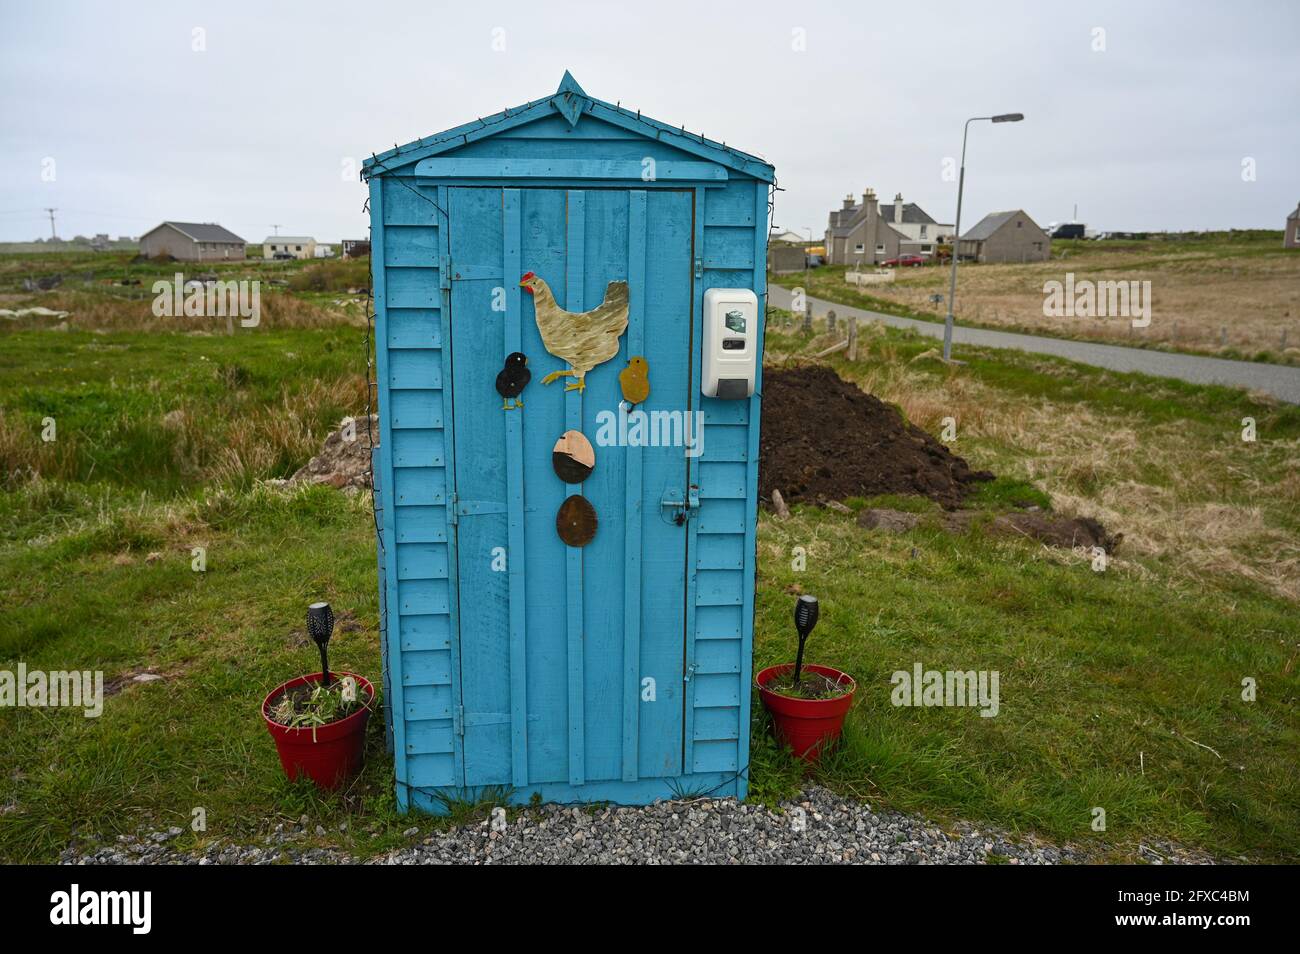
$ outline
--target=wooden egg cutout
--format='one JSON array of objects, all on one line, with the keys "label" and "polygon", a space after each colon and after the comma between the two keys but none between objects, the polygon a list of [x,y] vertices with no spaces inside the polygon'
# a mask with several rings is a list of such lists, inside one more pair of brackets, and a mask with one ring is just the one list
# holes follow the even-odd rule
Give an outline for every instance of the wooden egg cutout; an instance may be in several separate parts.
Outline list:
[{"label": "wooden egg cutout", "polygon": [[565,544],[572,547],[583,547],[593,539],[597,529],[597,515],[589,501],[580,495],[571,495],[561,505],[557,514],[556,525],[558,535]]},{"label": "wooden egg cutout", "polygon": [[568,430],[559,438],[553,448],[552,460],[555,473],[567,484],[580,484],[590,475],[594,468],[595,460],[594,450],[590,442],[579,430]]}]

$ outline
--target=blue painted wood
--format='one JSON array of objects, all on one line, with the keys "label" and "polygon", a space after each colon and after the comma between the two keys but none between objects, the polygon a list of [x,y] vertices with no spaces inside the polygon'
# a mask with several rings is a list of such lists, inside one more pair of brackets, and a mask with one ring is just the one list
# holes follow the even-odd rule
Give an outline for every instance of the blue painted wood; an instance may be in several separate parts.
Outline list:
[{"label": "blue painted wood", "polygon": [[[400,627],[386,614],[386,630],[382,635],[390,671],[387,678],[393,712],[402,712],[403,698],[400,646],[396,637]],[[387,287],[382,251],[372,253],[372,287],[376,318],[376,341],[386,341]],[[406,778],[405,719],[396,719],[393,728],[393,744],[397,785],[396,796],[399,807],[404,811],[409,805],[408,792],[402,782]],[[384,413],[383,396],[381,392],[380,401],[380,466],[378,480],[381,487],[392,487],[392,432],[390,416]],[[385,230],[384,221],[384,200],[385,182],[373,179],[369,184],[372,225],[371,230],[372,250],[383,248]],[[386,609],[391,609],[397,605],[397,572],[395,560],[387,560],[380,583]],[[385,546],[395,546],[397,509],[390,501],[381,510],[381,525]],[[389,352],[387,348],[376,347],[376,374],[381,383],[389,380]]]},{"label": "blue painted wood", "polygon": [[[642,552],[643,490],[643,449],[637,446],[627,448],[624,508],[626,527],[624,538],[623,671],[623,722],[622,775],[623,781],[634,782],[638,776],[638,747],[639,711],[642,705],[640,684]],[[645,281],[647,226],[647,195],[642,189],[628,193],[628,286],[642,292],[630,300],[627,350],[628,356],[644,354]]]},{"label": "blue painted wood", "polygon": [[[698,518],[709,505],[708,499],[701,499],[701,510],[688,524],[688,565],[685,604],[686,608],[684,666],[683,771],[694,764],[695,677],[697,665],[695,658],[695,617],[699,600],[697,558],[698,536],[701,522]],[[702,334],[702,323],[694,333],[688,358],[690,406],[693,412],[701,403],[702,354],[700,346],[696,344]],[[692,275],[696,274],[702,256],[707,212],[707,195],[696,192],[695,197],[696,214],[692,216],[694,228],[691,243]],[[688,485],[698,489],[701,477],[701,458],[688,456]],[[699,280],[692,280],[692,315],[702,315],[704,286]]]},{"label": "blue painted wood", "polygon": [[[380,487],[383,599],[390,616],[385,632],[399,805],[438,811],[438,793],[471,795],[486,786],[512,786],[511,799],[645,801],[685,788],[744,794],[747,768],[759,400],[727,402],[699,397],[701,300],[708,287],[762,287],[770,167],[757,158],[591,98],[569,76],[560,91],[523,107],[391,150],[366,162],[373,198],[381,435],[377,474]],[[536,270],[570,311],[593,307],[614,278],[630,281],[629,328],[616,357],[588,373],[585,396],[539,382],[562,362],[545,351],[517,276]],[[647,414],[704,411],[705,454],[688,459],[680,446],[629,447],[597,437],[606,416],[619,417],[618,373],[633,353],[648,357],[652,385]],[[580,487],[559,483],[550,467],[551,444],[569,426],[582,430],[596,444],[597,468]],[[570,492],[586,495],[598,512],[598,535],[585,549],[567,549],[554,533],[554,512]],[[522,411],[503,412],[491,382],[509,350],[528,353],[534,375]],[[701,509],[682,526],[660,505],[660,498],[690,496]],[[492,569],[493,551],[505,554],[505,572]],[[655,688],[642,702],[642,679]]]},{"label": "blue painted wood", "polygon": [[[647,167],[639,160],[528,159],[468,158],[453,157],[426,159],[416,164],[415,173],[418,177],[432,179],[443,178],[483,180],[514,179],[630,181],[646,181]],[[653,176],[656,181],[673,181],[677,180],[726,182],[728,178],[727,170],[709,162],[674,161],[654,164]]]},{"label": "blue painted wood", "polygon": [[[566,552],[566,597],[568,648],[569,758],[569,781],[571,785],[582,785],[585,780],[585,742],[583,596],[583,553],[581,548],[567,547]],[[583,273],[585,265],[585,191],[569,191],[566,197],[566,272],[565,307],[572,312],[583,312]],[[575,390],[566,392],[565,413],[565,429],[582,429],[582,393]],[[581,493],[581,485],[568,484],[565,492],[570,495]]]},{"label": "blue painted wood", "polygon": [[[742,579],[743,594],[742,613],[741,672],[747,675],[751,664],[753,650],[756,573],[758,484],[762,382],[762,363],[760,359],[754,395],[749,400],[749,443],[744,554],[750,558]],[[758,353],[763,354],[766,325],[766,267],[767,247],[769,232],[768,184],[760,182],[753,186],[756,229],[754,235],[754,269],[752,275],[752,287],[758,298],[757,314],[759,318]],[[740,684],[738,753],[747,769],[749,762],[751,721],[749,717],[753,679],[741,678]],[[736,784],[736,797],[743,799],[747,792],[750,777],[747,772],[741,772]]]},{"label": "blue painted wood", "polygon": [[[506,443],[508,536],[508,563],[510,671],[511,747],[512,781],[517,787],[528,783],[526,638],[525,605],[523,426],[525,408],[507,413]],[[521,195],[518,189],[505,189],[503,193],[503,257],[505,274],[523,274],[521,262]],[[520,351],[522,345],[521,290],[517,281],[505,284],[504,354]]]}]

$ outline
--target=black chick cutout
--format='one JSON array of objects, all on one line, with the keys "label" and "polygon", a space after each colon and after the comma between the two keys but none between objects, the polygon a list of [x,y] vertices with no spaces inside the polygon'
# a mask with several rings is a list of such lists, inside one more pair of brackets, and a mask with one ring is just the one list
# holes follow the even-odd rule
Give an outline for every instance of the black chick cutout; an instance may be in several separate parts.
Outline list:
[{"label": "black chick cutout", "polygon": [[496,390],[503,398],[503,411],[523,407],[523,401],[519,397],[531,379],[531,373],[527,366],[528,359],[523,353],[515,352],[507,356],[503,369],[498,373],[495,383]]}]

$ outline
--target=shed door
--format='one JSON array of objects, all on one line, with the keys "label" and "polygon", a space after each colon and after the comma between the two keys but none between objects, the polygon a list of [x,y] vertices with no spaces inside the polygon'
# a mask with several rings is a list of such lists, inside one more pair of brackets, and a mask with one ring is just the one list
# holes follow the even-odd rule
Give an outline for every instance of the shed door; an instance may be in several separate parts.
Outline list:
[{"label": "shed door", "polygon": [[[633,354],[647,357],[652,390],[641,411],[673,411],[659,425],[694,424],[690,374],[692,347],[693,191],[609,189],[453,188],[448,190],[452,399],[459,624],[458,742],[466,785],[582,784],[682,774],[683,755],[683,679],[688,532],[662,500],[684,497],[691,482],[691,461],[684,446],[609,446],[608,437],[617,435],[621,394],[618,376]],[[585,394],[564,390],[567,377],[545,386],[541,378],[568,365],[544,349],[535,319],[533,299],[517,283],[528,270],[542,277],[564,309],[580,313],[601,303],[610,280],[629,281],[630,314],[618,355],[587,373]],[[552,469],[552,446],[567,429],[580,429],[596,450],[595,470],[581,485],[566,485]],[[584,495],[596,512],[599,529],[587,547],[567,547],[556,534],[556,511],[570,494]],[[504,410],[494,384],[506,353],[525,352],[532,375],[520,410]]]}]

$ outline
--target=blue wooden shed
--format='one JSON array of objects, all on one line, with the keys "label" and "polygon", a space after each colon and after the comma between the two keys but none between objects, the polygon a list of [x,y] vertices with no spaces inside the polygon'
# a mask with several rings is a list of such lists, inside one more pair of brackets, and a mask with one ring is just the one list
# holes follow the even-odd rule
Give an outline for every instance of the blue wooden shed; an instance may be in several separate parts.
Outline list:
[{"label": "blue wooden shed", "polygon": [[[555,94],[373,156],[363,167],[369,184],[380,444],[374,454],[385,693],[400,806],[438,812],[445,798],[501,786],[518,800],[648,802],[686,792],[745,796],[748,769],[760,384],[702,383],[705,294],[720,288],[727,329],[748,332],[751,357],[760,369],[771,166],[755,156],[587,95],[567,72]],[[543,383],[543,375],[566,367],[539,335],[537,299],[520,282],[530,272],[544,280],[559,307],[578,314],[601,306],[617,282],[627,281],[626,325],[613,356],[586,373],[585,390]],[[594,447],[595,467],[582,483],[565,483],[551,461],[557,437],[580,430]],[[591,505],[596,533],[585,546],[569,546],[557,533],[557,510],[575,494]],[[508,354],[525,353],[532,376],[512,410],[493,384]],[[645,357],[651,393],[635,406],[621,392],[621,374],[633,356]]]}]

